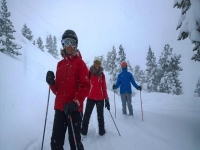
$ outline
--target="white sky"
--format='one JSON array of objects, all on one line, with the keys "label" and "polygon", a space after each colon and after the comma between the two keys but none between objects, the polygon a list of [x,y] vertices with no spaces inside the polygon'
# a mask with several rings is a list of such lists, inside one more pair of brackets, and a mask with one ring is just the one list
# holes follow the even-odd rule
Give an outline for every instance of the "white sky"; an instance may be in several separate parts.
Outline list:
[{"label": "white sky", "polygon": [[[33,31],[34,39],[38,38],[40,35],[45,43],[46,41],[46,35],[50,34],[54,35],[59,39],[63,33],[67,29],[72,29],[77,33],[79,40],[79,47],[83,56],[86,61],[92,61],[95,55],[106,55],[108,51],[111,51],[113,45],[116,47],[117,51],[120,44],[122,44],[127,55],[127,59],[131,62],[132,66],[140,65],[143,69],[146,62],[146,58],[149,46],[150,45],[155,53],[157,60],[166,43],[171,45],[178,53],[182,49],[186,50],[191,49],[192,45],[188,45],[188,49],[177,41],[178,36],[178,32],[176,29],[180,14],[180,10],[173,8],[173,0],[162,1],[154,0],[149,1],[143,0],[121,0],[117,1],[113,0],[104,0],[95,2],[92,0],[85,0],[81,1],[77,0],[53,0],[49,1],[45,0],[8,0],[8,9],[13,12],[11,17],[16,29],[20,31],[24,24],[26,23],[29,28]],[[60,38],[57,45],[60,49]]]}]

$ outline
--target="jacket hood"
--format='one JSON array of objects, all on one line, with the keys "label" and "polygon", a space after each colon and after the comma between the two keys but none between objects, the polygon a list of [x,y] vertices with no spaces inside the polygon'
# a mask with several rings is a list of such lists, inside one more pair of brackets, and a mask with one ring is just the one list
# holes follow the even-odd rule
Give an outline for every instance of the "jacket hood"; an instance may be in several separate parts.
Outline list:
[{"label": "jacket hood", "polygon": [[122,72],[127,72],[127,67],[123,67],[122,70]]},{"label": "jacket hood", "polygon": [[62,49],[61,48],[60,53],[63,58],[68,57],[77,57],[82,58],[82,56],[79,50],[80,49],[76,49],[73,53],[74,54],[69,55],[64,52],[64,49]]},{"label": "jacket hood", "polygon": [[103,67],[101,65],[99,69],[100,70],[96,70],[95,66],[93,64],[90,68],[90,71],[92,75],[96,75],[100,77],[100,76],[103,71]]}]

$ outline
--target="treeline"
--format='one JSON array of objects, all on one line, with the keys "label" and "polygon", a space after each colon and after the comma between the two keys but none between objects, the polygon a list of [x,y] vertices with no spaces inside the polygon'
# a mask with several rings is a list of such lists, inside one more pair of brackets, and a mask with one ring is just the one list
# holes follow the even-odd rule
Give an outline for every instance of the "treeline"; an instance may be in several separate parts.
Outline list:
[{"label": "treeline", "polygon": [[[0,46],[0,51],[4,53],[9,53],[17,55],[23,55],[17,50],[23,48],[15,43],[15,38],[13,34],[15,32],[14,27],[11,20],[9,19],[11,15],[11,14],[8,10],[6,0],[2,0],[0,14],[0,42],[1,48]],[[34,40],[34,37],[30,28],[29,29],[25,23],[23,27],[22,26],[21,34],[31,42],[35,45],[42,51],[44,52],[44,46],[47,50],[47,52],[49,52],[52,56],[57,57],[58,55],[57,45],[57,41],[56,37],[51,35],[51,34],[46,37],[46,42],[45,46],[43,43],[44,43],[41,37],[39,37]]]},{"label": "treeline", "polygon": [[150,45],[146,58],[147,62],[146,63],[146,70],[142,70],[139,65],[132,67],[130,63],[126,58],[126,54],[124,49],[121,44],[119,47],[118,53],[113,45],[112,51],[108,52],[107,54],[107,58],[103,60],[103,66],[110,76],[110,80],[111,84],[115,83],[117,78],[117,76],[121,71],[121,66],[120,66],[123,61],[126,61],[128,65],[128,70],[132,73],[134,77],[136,82],[144,87],[147,91],[152,92],[156,92],[169,93],[177,95],[183,94],[181,82],[178,77],[179,77],[179,74],[181,70],[182,72],[182,67],[180,66],[181,60],[180,62],[181,55],[174,54],[173,52],[173,48],[171,48],[169,44],[166,44],[163,49],[158,61],[156,61],[156,58],[153,51],[152,51]]}]

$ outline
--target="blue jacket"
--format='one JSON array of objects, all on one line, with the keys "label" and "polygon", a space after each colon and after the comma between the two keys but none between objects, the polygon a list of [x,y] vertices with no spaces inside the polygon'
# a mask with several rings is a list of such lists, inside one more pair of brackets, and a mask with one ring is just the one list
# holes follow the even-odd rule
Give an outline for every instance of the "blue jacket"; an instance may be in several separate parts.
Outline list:
[{"label": "blue jacket", "polygon": [[135,81],[133,75],[129,72],[127,70],[127,66],[126,68],[122,68],[122,71],[118,76],[115,88],[116,90],[120,85],[120,94],[127,93],[132,93],[131,86],[131,82],[133,86],[137,89],[138,89],[138,86]]}]

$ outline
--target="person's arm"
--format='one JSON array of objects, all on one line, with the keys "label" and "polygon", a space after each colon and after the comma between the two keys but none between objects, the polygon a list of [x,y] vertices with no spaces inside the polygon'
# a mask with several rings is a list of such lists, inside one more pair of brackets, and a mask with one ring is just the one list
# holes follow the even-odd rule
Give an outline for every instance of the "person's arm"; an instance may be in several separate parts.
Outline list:
[{"label": "person's arm", "polygon": [[115,87],[116,90],[121,84],[120,74],[119,73]]},{"label": "person's arm", "polygon": [[59,63],[58,62],[57,67],[55,80],[55,84],[50,86],[50,88],[55,95],[57,94],[58,85],[57,82],[57,77],[56,79],[57,76]]},{"label": "person's arm", "polygon": [[79,64],[79,90],[76,92],[74,100],[75,101],[80,104],[81,103],[82,103],[87,96],[88,96],[90,88],[90,85],[88,75],[89,71],[88,73],[88,69],[84,61],[82,59]]},{"label": "person's arm", "polygon": [[108,99],[107,89],[105,76],[106,75],[102,74],[102,87],[103,95],[104,99]]},{"label": "person's arm", "polygon": [[133,86],[138,90],[139,87],[135,81],[133,76],[130,72],[130,80]]}]

